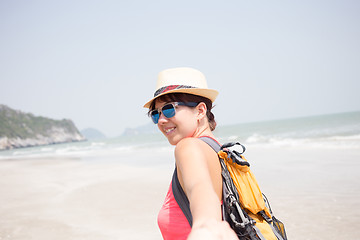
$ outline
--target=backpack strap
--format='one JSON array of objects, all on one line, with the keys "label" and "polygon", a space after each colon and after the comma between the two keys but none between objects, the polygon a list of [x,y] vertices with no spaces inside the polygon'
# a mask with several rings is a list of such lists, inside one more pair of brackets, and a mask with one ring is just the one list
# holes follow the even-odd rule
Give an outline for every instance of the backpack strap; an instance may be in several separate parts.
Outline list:
[{"label": "backpack strap", "polygon": [[210,137],[200,137],[199,139],[205,142],[206,143],[217,153],[221,150],[221,146],[220,145],[217,141]]},{"label": "backpack strap", "polygon": [[191,227],[192,227],[192,214],[191,214],[189,201],[185,193],[182,188],[180,183],[178,179],[177,173],[177,169],[175,166],[175,168],[172,179],[172,190],[174,197],[180,208],[184,214],[188,221]]}]

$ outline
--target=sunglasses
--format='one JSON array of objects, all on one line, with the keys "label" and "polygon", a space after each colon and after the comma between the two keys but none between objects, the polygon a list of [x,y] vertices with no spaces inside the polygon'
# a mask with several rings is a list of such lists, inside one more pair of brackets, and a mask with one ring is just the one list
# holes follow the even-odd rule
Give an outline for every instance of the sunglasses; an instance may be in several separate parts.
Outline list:
[{"label": "sunglasses", "polygon": [[176,110],[175,112],[175,107],[178,106],[182,106],[195,107],[199,104],[195,102],[172,102],[174,103],[169,103],[164,105],[161,109],[155,109],[150,112],[149,115],[154,123],[157,124],[159,120],[161,112],[166,118],[170,118],[174,116],[175,116]]}]

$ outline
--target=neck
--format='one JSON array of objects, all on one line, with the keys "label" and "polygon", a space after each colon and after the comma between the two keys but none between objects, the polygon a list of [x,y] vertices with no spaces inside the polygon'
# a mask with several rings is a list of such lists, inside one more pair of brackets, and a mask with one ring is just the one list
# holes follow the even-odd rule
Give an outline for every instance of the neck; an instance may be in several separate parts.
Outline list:
[{"label": "neck", "polygon": [[194,137],[196,137],[209,136],[213,138],[214,138],[214,136],[207,121],[200,121],[199,125],[193,136]]}]

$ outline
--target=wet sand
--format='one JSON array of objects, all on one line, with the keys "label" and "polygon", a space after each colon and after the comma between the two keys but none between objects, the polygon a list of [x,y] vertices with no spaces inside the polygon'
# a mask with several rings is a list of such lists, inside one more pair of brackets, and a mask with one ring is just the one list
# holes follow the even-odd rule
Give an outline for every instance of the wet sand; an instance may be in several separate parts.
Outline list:
[{"label": "wet sand", "polygon": [[[40,240],[47,239],[75,240],[146,239],[161,239],[161,235],[157,227],[156,217],[165,196],[172,173],[173,163],[171,152],[165,152],[159,157],[170,160],[168,164],[138,167],[116,161],[106,162],[66,158],[24,159],[0,160],[0,240],[28,240],[33,239]],[[360,150],[313,149],[309,148],[268,148],[248,147],[246,155],[263,191],[268,196],[275,215],[285,223],[289,239],[359,239],[360,233],[357,223],[360,219],[359,199],[360,195],[360,176],[357,172],[360,166]],[[129,153],[128,158],[145,157]]]}]

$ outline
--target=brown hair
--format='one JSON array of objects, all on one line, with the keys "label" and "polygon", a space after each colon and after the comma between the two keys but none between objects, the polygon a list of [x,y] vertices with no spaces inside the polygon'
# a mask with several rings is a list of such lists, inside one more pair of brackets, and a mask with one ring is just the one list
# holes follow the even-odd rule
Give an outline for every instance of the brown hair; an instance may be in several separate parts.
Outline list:
[{"label": "brown hair", "polygon": [[155,101],[158,100],[165,102],[195,102],[197,103],[204,102],[207,108],[207,112],[206,114],[209,124],[211,131],[215,130],[217,124],[216,123],[214,114],[211,111],[213,107],[210,99],[203,97],[191,94],[183,93],[170,93],[161,96],[154,100],[151,104],[149,108],[149,114],[155,107]]}]

